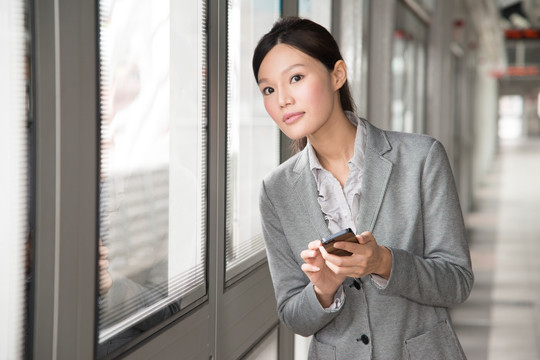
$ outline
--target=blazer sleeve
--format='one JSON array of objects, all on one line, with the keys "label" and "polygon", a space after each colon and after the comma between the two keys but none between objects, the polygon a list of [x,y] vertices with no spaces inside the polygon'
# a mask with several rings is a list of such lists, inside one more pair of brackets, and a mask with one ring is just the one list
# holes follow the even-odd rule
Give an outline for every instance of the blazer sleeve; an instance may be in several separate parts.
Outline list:
[{"label": "blazer sleeve", "polygon": [[268,260],[277,302],[277,309],[280,320],[292,331],[303,336],[310,336],[325,326],[339,314],[344,302],[337,309],[329,310],[322,307],[317,298],[312,284],[302,270],[295,257],[284,233],[278,213],[267,192],[266,185],[263,181],[260,197],[260,209],[263,235],[265,240]]},{"label": "blazer sleeve", "polygon": [[[437,306],[448,307],[465,301],[471,290],[473,282],[473,275],[469,250],[465,233],[465,227],[452,172],[445,150],[440,142],[434,141],[425,160],[421,182],[422,204],[423,234],[414,234],[419,238],[424,238],[424,249],[422,257],[404,249],[390,248],[393,257],[391,274],[387,286],[379,289],[383,294],[401,296],[422,304]],[[410,239],[411,242],[419,239]]]}]

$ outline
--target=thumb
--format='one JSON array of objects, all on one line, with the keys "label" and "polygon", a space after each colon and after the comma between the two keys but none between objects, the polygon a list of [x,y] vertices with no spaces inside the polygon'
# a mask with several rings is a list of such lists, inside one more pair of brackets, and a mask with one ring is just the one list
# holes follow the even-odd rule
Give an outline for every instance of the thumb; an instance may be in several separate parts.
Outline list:
[{"label": "thumb", "polygon": [[371,232],[367,231],[366,231],[357,236],[357,238],[359,243],[364,245],[374,240],[374,238]]}]

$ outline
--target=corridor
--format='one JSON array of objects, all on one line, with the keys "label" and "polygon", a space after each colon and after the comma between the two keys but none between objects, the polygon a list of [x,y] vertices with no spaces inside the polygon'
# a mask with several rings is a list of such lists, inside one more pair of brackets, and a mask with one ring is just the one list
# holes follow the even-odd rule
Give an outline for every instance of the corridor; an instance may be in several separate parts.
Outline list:
[{"label": "corridor", "polygon": [[476,210],[466,217],[475,279],[473,290],[468,300],[452,312],[458,335],[469,360],[492,359],[532,360],[540,359],[540,149],[540,139],[530,140],[505,140],[500,143],[499,154],[476,195]]}]

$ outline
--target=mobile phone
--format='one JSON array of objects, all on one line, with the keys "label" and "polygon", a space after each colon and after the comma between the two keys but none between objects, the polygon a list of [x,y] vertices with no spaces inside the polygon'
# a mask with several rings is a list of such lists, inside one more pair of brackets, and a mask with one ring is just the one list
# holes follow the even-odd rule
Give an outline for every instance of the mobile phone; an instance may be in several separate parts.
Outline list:
[{"label": "mobile phone", "polygon": [[332,245],[338,241],[358,242],[356,235],[355,235],[351,228],[347,228],[322,239],[321,241],[323,245],[327,252],[335,255],[342,256],[349,256],[353,254],[342,249],[337,249]]}]

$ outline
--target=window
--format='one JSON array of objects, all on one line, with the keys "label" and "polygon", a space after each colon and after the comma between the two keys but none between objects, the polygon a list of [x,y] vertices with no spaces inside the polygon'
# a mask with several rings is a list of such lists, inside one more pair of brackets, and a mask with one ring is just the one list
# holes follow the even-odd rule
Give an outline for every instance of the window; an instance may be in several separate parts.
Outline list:
[{"label": "window", "polygon": [[425,26],[403,3],[397,2],[396,7],[396,24],[393,41],[392,74],[392,130],[423,133],[424,127],[425,88],[426,70],[426,43],[427,31]]},{"label": "window", "polygon": [[278,360],[278,329],[276,328],[259,343],[248,355],[243,358],[245,360],[255,360],[259,359],[272,360]]},{"label": "window", "polygon": [[325,27],[329,31],[331,31],[332,21],[332,0],[299,0],[298,4],[299,12],[299,16],[302,17],[307,18]]},{"label": "window", "polygon": [[28,236],[27,203],[27,137],[26,130],[27,122],[28,100],[26,94],[30,63],[26,53],[23,1],[9,0],[0,2],[0,44],[2,51],[0,58],[0,102],[3,120],[0,125],[0,163],[2,170],[0,181],[1,202],[0,207],[0,220],[4,241],[0,242],[1,253],[6,255],[0,265],[0,283],[5,291],[0,298],[0,358],[17,359],[22,357],[23,351],[25,291],[25,264],[29,250],[25,247]]},{"label": "window", "polygon": [[340,49],[345,62],[347,66],[347,73],[349,86],[358,111],[358,115],[362,116],[367,114],[367,94],[368,90],[367,71],[367,35],[367,7],[368,5],[366,0],[353,0],[341,3],[340,35]]},{"label": "window", "polygon": [[[520,95],[504,95],[499,98],[498,136],[502,139],[514,139],[522,136],[523,128],[523,120],[524,98]],[[539,96],[539,105],[540,103],[540,94]]]},{"label": "window", "polygon": [[108,250],[109,271],[100,270],[99,330],[98,355],[105,355],[120,345],[166,319],[205,294],[206,224],[206,160],[207,156],[205,7],[203,1],[184,1],[102,0],[100,6],[101,161],[100,178],[100,240]]},{"label": "window", "polygon": [[227,122],[227,159],[226,238],[226,282],[230,280],[245,270],[265,260],[265,252],[259,213],[259,192],[263,177],[279,164],[279,130],[264,109],[262,97],[254,79],[251,62],[253,51],[259,39],[269,30],[280,14],[280,1],[246,0],[230,0],[228,11]]}]

